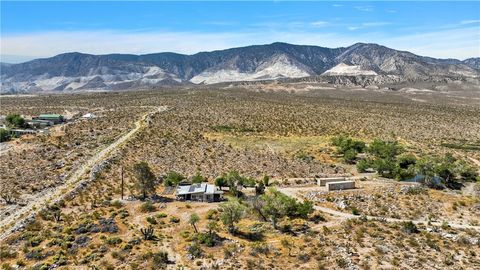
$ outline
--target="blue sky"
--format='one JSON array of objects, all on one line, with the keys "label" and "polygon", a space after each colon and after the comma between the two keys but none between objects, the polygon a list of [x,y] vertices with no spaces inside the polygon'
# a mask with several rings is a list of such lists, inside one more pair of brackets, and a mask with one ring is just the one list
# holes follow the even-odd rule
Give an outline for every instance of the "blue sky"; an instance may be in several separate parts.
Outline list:
[{"label": "blue sky", "polygon": [[48,57],[60,53],[74,51],[97,54],[116,53],[132,53],[137,54],[170,51],[189,54],[204,51],[256,44],[264,44],[278,41],[332,47],[348,46],[357,42],[372,42],[403,50],[408,50],[421,55],[445,58],[466,58],[480,55],[480,2],[474,2],[285,2],[281,1],[263,2],[90,2],[36,2],[1,1],[1,62],[19,62],[40,57]]}]

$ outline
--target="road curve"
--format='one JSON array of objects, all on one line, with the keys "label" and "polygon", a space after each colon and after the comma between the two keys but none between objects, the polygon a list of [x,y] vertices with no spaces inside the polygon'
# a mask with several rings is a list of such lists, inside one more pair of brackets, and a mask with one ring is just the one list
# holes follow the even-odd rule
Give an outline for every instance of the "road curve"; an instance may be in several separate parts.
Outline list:
[{"label": "road curve", "polygon": [[147,126],[152,116],[157,113],[166,111],[170,108],[163,106],[161,107],[157,107],[152,111],[142,116],[142,118],[136,122],[134,128],[98,153],[94,155],[68,177],[64,184],[46,192],[42,193],[33,199],[29,201],[27,205],[17,210],[13,213],[0,221],[0,241],[2,241],[15,231],[22,227],[26,220],[32,217],[46,205],[52,202],[63,198],[67,194],[87,180],[81,178],[90,171],[95,165],[104,160],[115,150],[117,149],[126,142],[141,129]]},{"label": "road curve", "polygon": [[[414,220],[404,219],[388,218],[372,216],[361,216],[343,212],[332,209],[331,208],[314,205],[314,209],[331,215],[340,218],[341,220],[357,218],[365,218],[369,220],[380,220],[386,222],[392,223],[396,223],[411,222],[415,224],[426,224],[428,223],[434,226],[442,226],[443,222],[423,220]],[[298,194],[298,191],[301,191],[302,187],[296,188],[283,188],[277,189],[281,192],[289,196],[296,198],[301,201],[303,201],[303,197]],[[465,224],[448,223],[448,226],[458,229],[472,229],[480,231],[480,226],[464,225]]]}]

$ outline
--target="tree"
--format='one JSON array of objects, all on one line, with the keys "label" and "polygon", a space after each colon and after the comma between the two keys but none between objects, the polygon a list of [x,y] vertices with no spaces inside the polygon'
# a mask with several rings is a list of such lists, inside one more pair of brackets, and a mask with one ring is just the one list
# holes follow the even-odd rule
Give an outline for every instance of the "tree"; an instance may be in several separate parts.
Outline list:
[{"label": "tree", "polygon": [[262,211],[263,211],[264,204],[265,204],[263,199],[259,196],[255,196],[252,200],[249,201],[249,205],[252,212],[260,217],[261,217],[262,220],[266,222],[267,221],[267,217],[265,215]]},{"label": "tree", "polygon": [[382,158],[377,158],[373,163],[373,167],[377,170],[378,174],[384,177],[389,177],[389,178],[393,176],[395,168],[395,163],[392,159]]},{"label": "tree", "polygon": [[146,240],[153,240],[155,239],[154,230],[152,226],[151,225],[147,228],[141,228],[140,231],[143,236],[143,239]]},{"label": "tree", "polygon": [[189,220],[189,224],[192,225],[195,231],[195,233],[198,233],[197,226],[196,228],[196,223],[200,220],[199,216],[195,213],[192,213],[190,216]]},{"label": "tree", "polygon": [[221,188],[227,186],[225,179],[222,176],[215,179],[215,185],[220,187]]},{"label": "tree", "polygon": [[9,140],[10,139],[10,135],[8,131],[4,129],[0,129],[0,142],[4,142]]},{"label": "tree", "polygon": [[418,160],[415,166],[416,173],[424,177],[423,183],[428,186],[432,187],[436,186],[434,179],[436,171],[436,164],[434,159],[428,156],[422,158]]},{"label": "tree", "polygon": [[142,193],[142,197],[144,201],[149,193],[154,193],[155,191],[155,176],[152,172],[149,166],[146,162],[138,162],[140,163],[136,163],[133,167],[133,171],[134,175],[137,180],[136,186],[138,190]]},{"label": "tree", "polygon": [[459,175],[459,176],[465,180],[470,181],[475,181],[476,179],[479,175],[475,168],[463,161],[460,160],[455,162],[454,172]]},{"label": "tree", "polygon": [[295,198],[290,197],[273,188],[270,188],[267,193],[261,196],[263,203],[262,208],[260,213],[266,217],[270,219],[274,228],[277,228],[277,223],[279,219],[286,216],[290,217],[294,217],[307,218],[309,214],[313,212],[313,203],[307,201],[302,203],[298,203]]},{"label": "tree", "polygon": [[441,180],[445,186],[450,187],[448,188],[455,186],[456,181],[455,180],[456,175],[454,171],[454,167],[452,163],[441,162],[435,166],[435,173]]},{"label": "tree", "polygon": [[264,203],[262,211],[265,215],[265,216],[269,217],[271,221],[274,228],[277,228],[277,222],[281,217],[286,216],[290,213],[294,212],[293,208],[295,208],[295,200],[282,193],[275,189],[270,188],[267,193],[262,196]]},{"label": "tree", "polygon": [[262,181],[264,186],[267,187],[269,186],[269,182],[270,178],[268,175],[264,175]]},{"label": "tree", "polygon": [[174,171],[172,171],[168,173],[164,180],[164,185],[167,186],[175,186],[183,180],[186,179],[184,178],[186,177],[181,174]]},{"label": "tree", "polygon": [[17,114],[10,114],[5,118],[7,122],[9,125],[10,126],[18,128],[21,128],[26,126],[25,120],[19,115]]},{"label": "tree", "polygon": [[309,215],[314,211],[313,207],[313,203],[310,201],[307,200],[301,203],[296,203],[296,211],[295,216],[297,216],[304,219],[308,218],[308,214]]},{"label": "tree", "polygon": [[219,230],[218,223],[214,220],[212,220],[207,223],[207,229],[210,236],[213,237],[213,234]]},{"label": "tree", "polygon": [[192,178],[191,181],[193,183],[199,183],[206,182],[207,180],[206,178],[202,176],[198,171]]},{"label": "tree", "polygon": [[365,172],[367,172],[365,171],[371,167],[371,166],[370,162],[367,160],[363,159],[363,160],[358,161],[356,165],[358,172],[362,173]]},{"label": "tree", "polygon": [[394,159],[395,157],[403,152],[403,146],[399,145],[398,141],[384,141],[379,139],[375,139],[369,146],[368,148],[368,152],[378,158],[387,159]]},{"label": "tree", "polygon": [[267,193],[262,196],[262,199],[264,202],[262,209],[262,213],[269,218],[273,226],[276,230],[278,220],[287,213],[287,207],[286,198],[282,196],[283,194],[276,190],[270,188]]},{"label": "tree", "polygon": [[396,160],[396,164],[393,172],[393,176],[398,180],[402,180],[409,179],[415,177],[415,165],[417,161],[416,157],[414,155],[410,154],[404,154],[399,156],[398,156]]},{"label": "tree", "polygon": [[411,154],[403,154],[397,158],[397,162],[398,166],[402,169],[407,169],[413,165],[415,165],[417,160],[415,156]]},{"label": "tree", "polygon": [[365,143],[361,141],[355,140],[351,138],[341,135],[343,136],[338,136],[333,138],[332,140],[332,144],[337,147],[337,152],[340,154],[344,154],[348,151],[352,151],[357,153],[361,153],[364,152],[365,148]]},{"label": "tree", "polygon": [[244,215],[245,207],[236,199],[230,199],[229,201],[224,203],[220,204],[220,209],[221,211],[220,218],[222,222],[227,228],[230,233],[232,233],[236,231],[235,224],[239,222],[243,216]]},{"label": "tree", "polygon": [[257,196],[260,195],[264,194],[265,190],[265,187],[263,182],[258,182],[256,186],[255,187],[255,193]]},{"label": "tree", "polygon": [[[216,179],[215,184],[221,187],[224,186],[228,186],[231,194],[237,197],[238,197],[242,194],[241,193],[239,189],[243,187],[246,184],[250,185],[251,180],[248,179],[242,176],[236,171],[231,171],[227,173]],[[256,185],[254,184],[254,179],[253,181],[253,185]]]},{"label": "tree", "polygon": [[352,149],[348,149],[344,154],[343,158],[345,163],[350,164],[354,164],[356,160],[357,152],[354,150]]}]

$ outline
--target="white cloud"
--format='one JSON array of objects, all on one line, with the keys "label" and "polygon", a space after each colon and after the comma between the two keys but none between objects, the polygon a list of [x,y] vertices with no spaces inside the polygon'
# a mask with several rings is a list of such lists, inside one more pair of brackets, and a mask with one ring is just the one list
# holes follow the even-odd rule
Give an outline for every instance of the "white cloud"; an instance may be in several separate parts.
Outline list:
[{"label": "white cloud", "polygon": [[366,22],[358,25],[353,26],[349,26],[348,29],[352,31],[356,30],[361,29],[372,27],[376,27],[383,26],[391,24],[392,23],[386,22]]},{"label": "white cloud", "polygon": [[311,25],[311,26],[319,28],[320,27],[324,27],[329,25],[329,22],[323,21],[316,21],[309,24]]},{"label": "white cloud", "polygon": [[435,31],[431,32],[413,34],[389,38],[384,38],[378,39],[378,43],[400,50],[406,50],[420,55],[441,58],[448,58],[465,59],[471,57],[480,57],[480,32],[477,27],[469,27],[467,28],[461,28]]},{"label": "white cloud", "polygon": [[[257,44],[266,44],[278,41],[296,44],[315,45],[329,47],[349,46],[357,42],[368,42],[381,44],[396,49],[407,50],[417,54],[435,57],[463,59],[469,57],[480,56],[480,33],[477,27],[471,27],[451,29],[425,33],[391,37],[386,33],[321,33],[310,31],[296,31],[292,30],[278,31],[227,32],[217,33],[185,32],[134,32],[102,31],[91,31],[47,32],[16,35],[2,35],[0,51],[2,56],[18,56],[18,61],[22,61],[28,58],[48,57],[62,53],[75,51],[94,54],[124,53],[139,54],[161,52],[167,51],[190,54],[202,51],[208,51]],[[369,25],[379,24],[370,21]]]},{"label": "white cloud", "polygon": [[372,6],[355,6],[355,10],[356,9],[363,12],[372,12],[374,10]]},{"label": "white cloud", "polygon": [[459,23],[463,25],[470,24],[480,23],[480,20],[464,20]]}]

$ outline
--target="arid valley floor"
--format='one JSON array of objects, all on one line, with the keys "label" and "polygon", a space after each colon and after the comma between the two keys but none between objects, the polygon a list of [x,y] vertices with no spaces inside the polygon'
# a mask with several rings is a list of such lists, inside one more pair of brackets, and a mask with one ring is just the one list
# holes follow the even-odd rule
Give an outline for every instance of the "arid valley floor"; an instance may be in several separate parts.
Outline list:
[{"label": "arid valley floor", "polygon": [[[206,87],[101,93],[83,93],[0,97],[0,115],[55,113],[70,116],[66,123],[52,127],[47,134],[28,135],[0,144],[0,184],[2,193],[15,197],[15,202],[8,204],[0,198],[0,266],[4,269],[342,269],[480,269],[480,180],[460,181],[461,188],[432,189],[414,183],[385,178],[375,173],[359,172],[353,164],[345,162],[332,143],[332,138],[343,135],[371,144],[375,139],[399,142],[404,152],[419,158],[426,156],[442,157],[449,152],[460,163],[480,171],[480,92],[476,89],[469,91],[402,91],[346,88],[308,89],[300,82],[290,85],[248,85],[214,89]],[[191,179],[201,175],[203,180],[214,183],[217,178],[233,171],[257,183],[267,175],[266,192],[280,192],[300,201],[312,201],[314,211],[305,216],[281,216],[275,224],[265,219],[255,200],[255,188],[247,184],[241,190],[244,198],[239,201],[242,214],[233,233],[224,225],[225,203],[188,202],[176,201],[172,189],[161,183],[172,171]],[[145,202],[139,198],[133,166],[140,162],[147,162],[156,178],[155,195]],[[329,191],[315,184],[314,177],[346,176],[356,180],[356,190]],[[121,198],[122,171],[125,184],[125,198]],[[95,113],[96,118],[80,119],[85,113]],[[225,199],[233,196],[225,187]],[[151,237],[144,234],[147,229],[153,229]],[[193,212],[200,218],[192,221]]]}]

